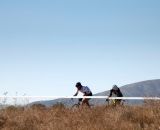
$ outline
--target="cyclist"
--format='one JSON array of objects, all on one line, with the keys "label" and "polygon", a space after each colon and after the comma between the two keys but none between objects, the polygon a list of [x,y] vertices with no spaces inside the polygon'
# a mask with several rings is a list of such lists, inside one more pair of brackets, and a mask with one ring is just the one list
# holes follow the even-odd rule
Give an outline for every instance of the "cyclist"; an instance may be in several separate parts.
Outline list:
[{"label": "cyclist", "polygon": [[[82,86],[80,82],[79,82],[77,83],[76,84],[77,91],[76,94],[73,96],[77,96],[79,92],[79,91],[83,93],[84,95],[82,96],[92,96],[92,93],[90,89],[86,86]],[[79,99],[80,103],[82,100],[82,105],[86,105],[85,104],[90,107],[89,102],[87,102],[91,99],[85,98],[81,99],[83,98]]]},{"label": "cyclist", "polygon": [[[113,85],[112,89],[110,90],[110,94],[108,98],[105,100],[108,101],[109,97],[123,97],[123,95],[120,89],[117,85]],[[113,100],[112,101],[113,105],[116,105],[114,106],[119,105],[120,105],[122,101],[122,99],[115,99]]]}]

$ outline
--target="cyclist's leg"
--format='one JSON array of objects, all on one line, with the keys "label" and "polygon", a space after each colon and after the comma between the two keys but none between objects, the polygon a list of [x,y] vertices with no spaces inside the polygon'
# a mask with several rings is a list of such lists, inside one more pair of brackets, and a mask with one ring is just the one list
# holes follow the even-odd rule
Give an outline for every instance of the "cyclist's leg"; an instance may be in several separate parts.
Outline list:
[{"label": "cyclist's leg", "polygon": [[115,101],[115,105],[121,105],[121,99],[116,99]]},{"label": "cyclist's leg", "polygon": [[78,101],[81,102],[82,102],[83,98],[79,98]]},{"label": "cyclist's leg", "polygon": [[[82,101],[82,105],[86,105],[85,104],[90,107],[90,106],[89,102],[90,98],[84,98]],[[85,96],[92,96],[92,93],[89,94]]]},{"label": "cyclist's leg", "polygon": [[116,104],[116,100],[115,99],[111,99],[110,102],[111,106],[115,106]]},{"label": "cyclist's leg", "polygon": [[90,106],[88,101],[90,100],[86,98],[84,98],[82,102],[82,105],[85,105]]}]

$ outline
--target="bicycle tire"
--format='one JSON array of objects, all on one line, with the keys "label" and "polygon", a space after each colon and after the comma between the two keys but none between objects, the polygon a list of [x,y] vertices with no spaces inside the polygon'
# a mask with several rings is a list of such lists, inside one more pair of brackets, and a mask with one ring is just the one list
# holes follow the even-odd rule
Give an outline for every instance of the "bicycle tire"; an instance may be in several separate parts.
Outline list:
[{"label": "bicycle tire", "polygon": [[79,108],[79,104],[74,104],[71,108],[71,109],[75,110],[73,109],[78,109]]}]

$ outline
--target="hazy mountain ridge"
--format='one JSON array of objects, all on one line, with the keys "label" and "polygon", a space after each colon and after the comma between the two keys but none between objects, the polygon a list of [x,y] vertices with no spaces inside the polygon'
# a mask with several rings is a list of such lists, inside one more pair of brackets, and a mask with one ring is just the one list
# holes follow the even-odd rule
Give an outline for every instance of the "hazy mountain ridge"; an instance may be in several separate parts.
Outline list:
[{"label": "hazy mountain ridge", "polygon": [[[122,92],[125,97],[147,97],[151,96],[156,97],[160,97],[160,79],[155,79],[157,80],[150,80],[134,83],[125,85],[125,86],[120,87],[120,88]],[[59,103],[63,104],[67,106],[71,106],[79,100],[75,99],[74,100],[73,102],[71,99],[54,99],[56,100],[44,101],[40,101],[32,103],[33,104],[42,104],[47,106],[51,106]],[[89,101],[93,104],[100,105],[105,104],[105,99],[92,99]],[[139,104],[143,103],[143,101],[135,100],[127,100],[126,103],[131,104]],[[93,95],[97,96],[107,96],[109,95],[109,91],[106,91],[99,93]]]}]

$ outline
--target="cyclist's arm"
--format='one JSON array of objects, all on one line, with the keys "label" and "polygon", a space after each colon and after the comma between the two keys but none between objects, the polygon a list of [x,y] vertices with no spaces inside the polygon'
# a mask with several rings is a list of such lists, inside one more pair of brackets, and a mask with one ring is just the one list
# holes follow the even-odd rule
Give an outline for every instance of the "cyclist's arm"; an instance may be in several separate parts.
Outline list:
[{"label": "cyclist's arm", "polygon": [[76,96],[77,96],[79,91],[78,89],[77,92],[73,95]]},{"label": "cyclist's arm", "polygon": [[110,90],[109,98],[110,96],[111,98],[113,91],[114,90]]},{"label": "cyclist's arm", "polygon": [[120,97],[123,97],[123,95],[121,91],[120,92]]},{"label": "cyclist's arm", "polygon": [[109,101],[109,97],[113,96],[112,95],[112,90],[110,90],[110,93],[107,99],[105,100],[108,101]]}]

